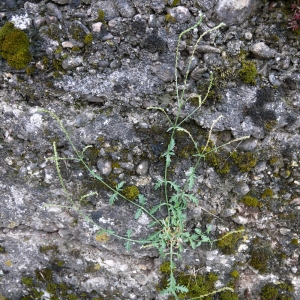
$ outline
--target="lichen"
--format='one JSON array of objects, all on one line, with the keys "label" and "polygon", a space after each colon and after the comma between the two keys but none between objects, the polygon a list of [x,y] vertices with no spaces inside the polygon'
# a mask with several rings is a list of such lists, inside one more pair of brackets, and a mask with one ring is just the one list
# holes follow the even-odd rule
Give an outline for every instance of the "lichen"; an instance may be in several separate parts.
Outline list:
[{"label": "lichen", "polygon": [[14,27],[13,23],[7,21],[0,29],[0,54],[3,58],[7,60],[8,65],[16,69],[24,69],[28,65],[32,58],[29,48],[29,40],[26,34],[21,30]]}]

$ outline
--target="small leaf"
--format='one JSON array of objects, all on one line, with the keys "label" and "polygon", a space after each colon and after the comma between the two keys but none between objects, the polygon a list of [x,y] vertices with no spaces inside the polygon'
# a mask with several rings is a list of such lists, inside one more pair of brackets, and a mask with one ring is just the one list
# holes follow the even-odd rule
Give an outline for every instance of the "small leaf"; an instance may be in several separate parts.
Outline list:
[{"label": "small leaf", "polygon": [[145,195],[139,194],[138,197],[139,202],[143,207],[146,203],[146,200],[144,196]]},{"label": "small leaf", "polygon": [[156,225],[157,222],[155,221],[153,221],[146,227],[151,228],[155,225]]},{"label": "small leaf", "polygon": [[161,204],[155,206],[150,210],[149,214],[152,215],[163,205]]},{"label": "small leaf", "polygon": [[202,233],[202,232],[199,228],[195,228],[195,232],[199,234],[200,236]]},{"label": "small leaf", "polygon": [[118,191],[121,191],[123,187],[123,186],[125,183],[125,181],[123,181],[119,183],[116,187],[117,192]]},{"label": "small leaf", "polygon": [[160,179],[159,178],[156,184],[155,183],[154,189],[156,190],[160,187],[161,187],[164,181]]},{"label": "small leaf", "polygon": [[183,293],[187,293],[189,291],[187,287],[180,285],[176,285],[175,289],[176,287],[176,291],[182,292]]},{"label": "small leaf", "polygon": [[111,205],[115,204],[114,203],[117,199],[118,195],[116,194],[112,194],[109,199],[109,204]]},{"label": "small leaf", "polygon": [[129,252],[131,247],[131,242],[129,241],[128,240],[125,244],[125,248],[127,252]]},{"label": "small leaf", "polygon": [[138,209],[135,215],[135,219],[137,219],[141,216],[142,212],[142,209]]},{"label": "small leaf", "polygon": [[170,181],[167,182],[176,192],[180,192],[180,186],[179,186],[174,182]]},{"label": "small leaf", "polygon": [[185,194],[184,196],[188,198],[190,200],[197,205],[198,205],[198,201],[199,202],[197,198],[193,195],[189,194]]}]

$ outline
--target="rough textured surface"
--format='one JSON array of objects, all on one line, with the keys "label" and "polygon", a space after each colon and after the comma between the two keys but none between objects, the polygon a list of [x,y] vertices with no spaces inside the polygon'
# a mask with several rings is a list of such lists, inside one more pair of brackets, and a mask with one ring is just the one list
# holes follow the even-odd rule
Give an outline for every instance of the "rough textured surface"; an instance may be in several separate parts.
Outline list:
[{"label": "rough textured surface", "polygon": [[[179,47],[178,75],[179,91],[182,91],[189,55],[193,54],[185,93],[190,99],[181,112],[180,118],[184,118],[196,108],[199,93],[204,97],[208,86],[210,74],[214,73],[214,84],[203,106],[184,127],[191,132],[199,146],[204,146],[211,126],[220,117],[212,130],[210,146],[217,146],[246,135],[251,137],[247,140],[227,145],[201,162],[196,173],[194,192],[199,196],[199,205],[189,204],[187,211],[187,231],[211,226],[211,241],[243,225],[246,231],[234,240],[215,241],[211,247],[186,248],[177,264],[179,270],[193,275],[212,273],[218,275],[217,288],[231,285],[240,299],[259,299],[270,285],[285,299],[300,299],[299,243],[300,213],[300,133],[300,104],[299,37],[286,26],[292,13],[289,1],[232,1],[183,0],[179,1],[122,0],[110,1],[84,0],[0,1],[0,27],[10,20],[30,37],[31,64],[24,70],[14,70],[1,58],[0,66],[0,300],[41,299],[40,293],[44,293],[44,299],[105,299],[168,299],[158,291],[163,281],[160,266],[163,262],[155,248],[142,248],[136,242],[128,253],[123,241],[114,236],[98,232],[101,226],[122,235],[132,228],[132,238],[141,239],[154,231],[147,227],[152,220],[144,213],[136,220],[134,206],[122,200],[109,205],[110,190],[91,177],[77,160],[60,160],[60,168],[68,192],[77,205],[81,201],[80,210],[74,209],[61,186],[54,163],[46,159],[53,155],[52,143],[56,141],[59,157],[74,158],[74,150],[55,120],[40,109],[47,109],[58,114],[75,145],[80,150],[89,145],[85,152],[86,161],[92,170],[113,186],[122,181],[129,187],[135,186],[147,199],[149,208],[159,204],[162,192],[152,188],[163,175],[163,160],[160,156],[167,148],[169,123],[162,112],[145,109],[150,106],[160,106],[174,119],[177,109],[174,65],[177,40],[180,32],[195,24],[203,13],[203,23],[183,37]],[[170,177],[184,185],[188,171],[195,161],[192,144],[185,134],[176,136],[176,148]],[[228,25],[206,35],[193,52],[193,45],[202,33],[214,27],[221,20]],[[82,199],[84,195],[94,191],[99,194]]]}]

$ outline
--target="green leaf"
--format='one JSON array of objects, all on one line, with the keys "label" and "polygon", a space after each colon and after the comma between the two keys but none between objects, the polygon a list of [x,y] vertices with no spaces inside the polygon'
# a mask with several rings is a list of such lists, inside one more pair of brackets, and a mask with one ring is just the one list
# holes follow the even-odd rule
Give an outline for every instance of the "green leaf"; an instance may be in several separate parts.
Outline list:
[{"label": "green leaf", "polygon": [[199,235],[202,235],[202,231],[198,228],[195,228],[195,232]]},{"label": "green leaf", "polygon": [[150,210],[149,214],[152,215],[164,204],[159,204],[155,206]]},{"label": "green leaf", "polygon": [[198,205],[199,201],[198,200],[194,195],[190,194],[184,194],[185,198],[186,197],[191,201],[197,205]]},{"label": "green leaf", "polygon": [[141,215],[142,213],[142,209],[139,208],[136,213],[135,215],[135,219],[138,219]]},{"label": "green leaf", "polygon": [[177,289],[175,290],[183,293],[187,293],[189,291],[187,287],[180,285],[176,285],[175,289]]},{"label": "green leaf", "polygon": [[144,196],[145,195],[139,194],[138,197],[139,202],[143,207],[146,203],[146,200]]},{"label": "green leaf", "polygon": [[157,222],[155,221],[153,221],[146,227],[150,228],[154,226],[154,224],[155,226]]},{"label": "green leaf", "polygon": [[154,189],[156,190],[160,187],[161,187],[164,182],[163,180],[159,179],[158,180],[156,184],[155,183]]},{"label": "green leaf", "polygon": [[116,191],[119,191],[117,192],[122,191],[123,186],[125,183],[125,181],[123,181],[119,183],[116,187]]},{"label": "green leaf", "polygon": [[177,192],[179,193],[180,191],[180,186],[178,186],[175,182],[169,181],[166,182],[172,187],[170,188],[172,188]]},{"label": "green leaf", "polygon": [[131,247],[131,242],[130,241],[126,241],[125,245],[124,243],[126,251],[129,252]]},{"label": "green leaf", "polygon": [[118,196],[115,192],[114,194],[111,195],[109,199],[109,204],[112,205],[113,205],[116,200],[117,200]]},{"label": "green leaf", "polygon": [[188,183],[188,190],[191,191],[194,185],[194,182],[196,177],[195,172],[195,168],[191,167],[189,170],[190,176],[189,174]]}]

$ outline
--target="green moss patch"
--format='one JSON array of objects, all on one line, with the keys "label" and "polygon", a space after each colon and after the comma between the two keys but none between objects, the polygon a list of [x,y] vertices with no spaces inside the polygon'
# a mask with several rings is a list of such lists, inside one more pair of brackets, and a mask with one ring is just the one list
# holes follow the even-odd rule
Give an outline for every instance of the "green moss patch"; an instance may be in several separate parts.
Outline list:
[{"label": "green moss patch", "polygon": [[256,84],[257,70],[256,66],[254,62],[247,61],[243,61],[245,62],[242,62],[242,67],[238,74],[243,83],[247,84],[254,85]]},{"label": "green moss patch", "polygon": [[292,284],[288,283],[281,283],[276,285],[274,284],[269,283],[262,287],[260,294],[262,300],[293,300],[294,298],[291,293],[295,290]]},{"label": "green moss patch", "polygon": [[135,200],[138,196],[139,194],[139,190],[137,186],[128,186],[123,189],[122,193],[126,198],[130,200]]},{"label": "green moss patch", "polygon": [[229,232],[224,234],[218,238],[217,243],[217,247],[221,250],[223,254],[234,254],[236,250],[238,242],[242,239],[243,235],[243,227],[242,227],[237,230],[233,232]]},{"label": "green moss patch", "polygon": [[242,199],[241,201],[248,206],[253,207],[257,207],[261,208],[263,205],[257,198],[249,196],[250,195],[245,195]]},{"label": "green moss patch", "polygon": [[16,69],[23,69],[27,67],[32,58],[31,54],[29,50],[29,40],[26,34],[22,30],[15,28],[13,23],[7,22],[0,29],[0,54],[3,58],[7,60],[8,65]]}]

